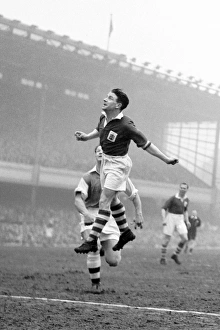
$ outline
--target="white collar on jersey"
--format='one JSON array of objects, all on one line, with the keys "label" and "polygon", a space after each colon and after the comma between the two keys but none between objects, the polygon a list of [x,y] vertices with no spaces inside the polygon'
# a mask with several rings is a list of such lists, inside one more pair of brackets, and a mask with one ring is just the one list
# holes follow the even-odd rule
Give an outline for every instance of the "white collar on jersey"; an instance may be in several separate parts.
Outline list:
[{"label": "white collar on jersey", "polygon": [[186,194],[183,198],[179,196],[179,193],[176,193],[175,197],[179,199],[183,200],[187,198],[188,198]]},{"label": "white collar on jersey", "polygon": [[[115,118],[111,118],[114,119],[120,119],[124,116],[122,110]],[[105,116],[105,119],[104,126],[108,125],[107,124],[107,116],[105,112],[105,111],[100,112]]]},{"label": "white collar on jersey", "polygon": [[101,173],[97,170],[97,166],[95,165],[90,171],[89,169],[89,173],[96,172],[99,174]]}]

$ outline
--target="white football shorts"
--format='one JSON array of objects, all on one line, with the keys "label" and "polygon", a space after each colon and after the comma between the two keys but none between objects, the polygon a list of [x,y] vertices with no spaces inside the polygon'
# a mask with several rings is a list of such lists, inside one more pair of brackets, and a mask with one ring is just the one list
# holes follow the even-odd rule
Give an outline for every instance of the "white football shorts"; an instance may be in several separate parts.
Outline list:
[{"label": "white football shorts", "polygon": [[187,234],[188,231],[185,223],[183,214],[176,214],[168,213],[163,224],[163,233],[167,235],[172,236],[174,232],[175,231],[176,231],[181,235]]},{"label": "white football shorts", "polygon": [[103,154],[102,164],[100,172],[100,176],[101,186],[110,189],[114,191],[125,191],[126,189],[126,183],[130,173],[132,167],[132,163],[131,159],[128,155],[128,154],[124,156],[110,156]]},{"label": "white football shorts", "polygon": [[[104,227],[99,238],[101,242],[104,241],[112,239],[119,240],[120,234],[120,232],[116,222],[114,218],[111,216],[109,220]],[[89,229],[91,230],[93,225],[94,224],[87,226],[84,223],[84,219],[83,215],[81,215],[80,230],[81,233]],[[98,214],[98,208],[88,208],[88,211],[92,214],[94,215],[94,219]]]}]

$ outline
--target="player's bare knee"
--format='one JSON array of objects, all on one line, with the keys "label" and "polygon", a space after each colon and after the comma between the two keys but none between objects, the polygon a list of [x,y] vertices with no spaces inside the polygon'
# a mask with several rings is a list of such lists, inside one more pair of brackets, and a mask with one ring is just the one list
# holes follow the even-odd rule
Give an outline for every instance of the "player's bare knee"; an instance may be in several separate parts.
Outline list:
[{"label": "player's bare knee", "polygon": [[170,237],[167,237],[167,236],[163,238],[162,245],[163,247],[167,247],[170,241]]},{"label": "player's bare knee", "polygon": [[119,263],[116,261],[114,262],[112,262],[108,263],[110,267],[117,267]]},{"label": "player's bare knee", "polygon": [[117,267],[119,264],[121,260],[121,257],[117,256],[119,257],[111,258],[106,258],[106,262],[108,263],[110,267]]}]

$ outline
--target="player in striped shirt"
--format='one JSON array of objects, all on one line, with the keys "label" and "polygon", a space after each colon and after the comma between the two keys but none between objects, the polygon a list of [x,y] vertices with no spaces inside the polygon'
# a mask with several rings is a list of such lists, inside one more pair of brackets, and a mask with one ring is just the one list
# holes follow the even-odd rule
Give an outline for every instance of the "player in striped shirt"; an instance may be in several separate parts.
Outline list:
[{"label": "player in striped shirt", "polygon": [[[81,220],[80,224],[81,230],[81,236],[83,240],[86,240],[92,228],[95,218],[98,213],[100,195],[101,195],[100,173],[100,169],[102,157],[102,150],[101,146],[96,146],[95,151],[96,165],[91,170],[84,174],[75,190],[75,205],[80,215]],[[101,288],[100,283],[100,271],[101,265],[100,250],[104,252],[104,256],[107,263],[113,267],[118,265],[121,259],[121,251],[113,251],[112,248],[118,241],[120,236],[120,232],[114,218],[119,218],[124,216],[122,212],[118,213],[116,210],[104,227],[100,236],[99,241],[102,244],[99,244],[97,251],[89,252],[87,256],[87,266],[92,284],[92,292],[100,292]],[[135,210],[135,225],[142,228],[143,221],[141,201],[137,190],[129,178],[128,179],[125,192],[127,196],[133,203]],[[102,250],[99,248],[102,247]]]}]

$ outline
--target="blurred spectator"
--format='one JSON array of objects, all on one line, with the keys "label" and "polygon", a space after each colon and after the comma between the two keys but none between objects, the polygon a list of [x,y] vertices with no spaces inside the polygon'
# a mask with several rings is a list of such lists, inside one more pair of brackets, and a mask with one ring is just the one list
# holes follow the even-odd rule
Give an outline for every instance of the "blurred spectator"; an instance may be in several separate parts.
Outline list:
[{"label": "blurred spectator", "polygon": [[188,229],[188,241],[186,242],[184,251],[187,253],[192,254],[193,251],[196,245],[197,228],[201,226],[201,219],[198,217],[197,212],[196,210],[192,210],[192,212],[190,216],[189,217],[190,226]]}]

